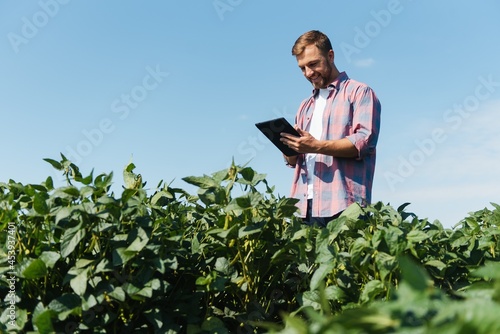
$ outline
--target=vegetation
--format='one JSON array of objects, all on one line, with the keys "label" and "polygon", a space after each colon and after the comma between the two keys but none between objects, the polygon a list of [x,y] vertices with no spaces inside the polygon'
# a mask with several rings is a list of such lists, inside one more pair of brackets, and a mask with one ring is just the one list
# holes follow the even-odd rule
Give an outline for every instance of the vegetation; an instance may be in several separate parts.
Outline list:
[{"label": "vegetation", "polygon": [[57,188],[50,177],[40,184],[0,183],[0,246],[0,295],[5,297],[1,301],[0,329],[5,332],[70,333],[454,333],[500,333],[500,241],[500,206],[493,204],[493,210],[485,209],[472,213],[452,229],[444,228],[438,221],[430,222],[406,211],[407,203],[397,208],[379,202],[364,209],[354,204],[325,228],[304,226],[295,216],[295,200],[276,196],[263,175],[246,166],[231,165],[228,169],[204,176],[183,178],[186,182],[199,188],[196,196],[162,182],[149,195],[141,176],[134,173],[135,165],[128,163],[123,173],[125,186],[119,198],[111,190],[113,173],[83,176],[75,165],[62,156],[61,161],[45,159],[66,176],[67,186]]}]

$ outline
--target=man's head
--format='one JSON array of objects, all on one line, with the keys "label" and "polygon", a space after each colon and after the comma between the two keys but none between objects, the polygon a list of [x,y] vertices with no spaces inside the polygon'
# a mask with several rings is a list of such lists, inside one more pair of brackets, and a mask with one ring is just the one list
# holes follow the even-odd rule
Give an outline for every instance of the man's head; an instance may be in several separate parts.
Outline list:
[{"label": "man's head", "polygon": [[324,34],[316,30],[312,30],[301,35],[296,41],[292,49],[292,54],[296,57],[299,67],[308,81],[312,83],[313,87],[317,89],[321,88],[325,88],[337,77],[339,73],[333,62],[334,58],[334,53],[329,38]]}]

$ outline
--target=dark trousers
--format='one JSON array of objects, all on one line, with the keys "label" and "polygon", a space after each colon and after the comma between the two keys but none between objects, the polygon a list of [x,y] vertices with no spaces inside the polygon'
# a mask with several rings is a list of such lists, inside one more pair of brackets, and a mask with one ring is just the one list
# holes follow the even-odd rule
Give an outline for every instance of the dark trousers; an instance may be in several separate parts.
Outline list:
[{"label": "dark trousers", "polygon": [[336,218],[338,218],[342,212],[340,212],[330,217],[312,217],[312,199],[308,199],[307,204],[307,208],[306,217],[302,219],[303,223],[309,226],[318,225],[316,226],[322,227],[326,227],[327,223]]}]

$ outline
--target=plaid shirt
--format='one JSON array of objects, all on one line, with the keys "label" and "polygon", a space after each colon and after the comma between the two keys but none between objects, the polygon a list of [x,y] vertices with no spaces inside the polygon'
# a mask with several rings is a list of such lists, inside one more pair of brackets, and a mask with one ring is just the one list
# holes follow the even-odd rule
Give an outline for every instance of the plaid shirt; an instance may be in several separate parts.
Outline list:
[{"label": "plaid shirt", "polygon": [[[335,140],[346,138],[354,144],[358,151],[358,158],[336,158],[332,156],[317,154],[314,171],[307,171],[304,154],[299,155],[295,169],[294,177],[291,189],[291,196],[300,200],[297,204],[300,210],[300,216],[305,218],[307,206],[307,172],[313,172],[315,176],[314,181],[314,193],[312,211],[312,217],[330,217],[342,211],[355,202],[364,205],[371,203],[371,192],[375,168],[376,148],[379,133],[381,106],[379,101],[372,89],[364,84],[350,79],[344,71],[328,86],[329,93],[323,117],[323,132],[320,140]],[[295,123],[302,129],[308,130],[314,108],[315,97],[318,91],[314,90],[312,96],[302,102],[295,118]]]}]

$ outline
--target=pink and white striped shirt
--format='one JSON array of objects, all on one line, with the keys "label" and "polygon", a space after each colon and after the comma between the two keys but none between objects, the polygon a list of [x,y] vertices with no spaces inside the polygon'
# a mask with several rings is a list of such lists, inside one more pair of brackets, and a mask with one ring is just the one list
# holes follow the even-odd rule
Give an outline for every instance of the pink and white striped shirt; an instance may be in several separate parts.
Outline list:
[{"label": "pink and white striped shirt", "polygon": [[[346,138],[354,144],[358,151],[358,158],[339,158],[318,154],[316,160],[314,171],[307,170],[304,154],[299,155],[295,169],[291,192],[291,197],[299,199],[297,205],[300,210],[300,217],[306,217],[308,191],[307,178],[307,172],[314,172],[314,190],[312,212],[312,217],[330,217],[344,210],[355,201],[363,206],[371,202],[371,193],[375,168],[376,148],[379,133],[381,108],[380,102],[371,88],[364,84],[350,79],[344,71],[328,86],[329,93],[323,117],[323,131],[320,140],[334,140]],[[312,96],[302,102],[296,115],[295,122],[301,129],[308,130],[314,108],[315,97],[318,91],[314,90]]]}]

